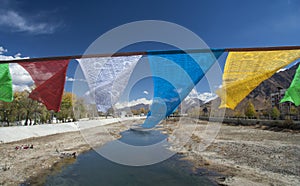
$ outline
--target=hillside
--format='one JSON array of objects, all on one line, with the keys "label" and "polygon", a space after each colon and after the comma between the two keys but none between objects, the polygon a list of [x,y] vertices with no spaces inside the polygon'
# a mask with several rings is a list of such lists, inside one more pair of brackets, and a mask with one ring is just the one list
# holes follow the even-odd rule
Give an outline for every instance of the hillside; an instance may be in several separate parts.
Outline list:
[{"label": "hillside", "polygon": [[[246,97],[243,101],[239,103],[235,110],[227,109],[226,112],[229,115],[234,115],[239,112],[243,114],[246,103],[250,100],[254,105],[256,110],[267,110],[271,108],[271,93],[276,93],[279,87],[283,89],[287,89],[290,85],[291,81],[292,81],[297,68],[299,64],[298,64],[284,71],[277,72],[270,78],[264,81]],[[220,98],[217,98],[209,102],[203,106],[204,102],[196,95],[189,95],[182,104],[184,108],[188,110],[192,108],[198,107],[199,105],[203,105],[202,107],[210,107],[211,102],[214,102],[214,104],[219,105],[220,103]],[[143,107],[146,111],[149,110],[150,105],[146,104],[139,104],[130,107],[126,107],[119,109],[119,112],[124,111],[135,110],[139,110]]]},{"label": "hillside", "polygon": [[[257,87],[241,102],[237,106],[234,111],[227,109],[226,112],[229,115],[233,114],[238,112],[243,113],[245,106],[248,101],[251,101],[254,105],[256,110],[266,110],[271,108],[271,93],[275,93],[278,92],[278,88],[280,88],[287,89],[290,85],[291,81],[292,81],[297,68],[298,68],[299,63],[284,71],[281,71],[276,73],[270,78],[264,81]],[[220,97],[213,101],[218,104],[219,102],[220,104]]]}]

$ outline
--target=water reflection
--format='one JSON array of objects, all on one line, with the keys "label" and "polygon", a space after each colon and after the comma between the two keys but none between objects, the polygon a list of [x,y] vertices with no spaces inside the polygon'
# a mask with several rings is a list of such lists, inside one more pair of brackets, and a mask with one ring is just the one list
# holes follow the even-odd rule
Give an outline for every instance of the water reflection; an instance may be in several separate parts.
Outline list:
[{"label": "water reflection", "polygon": [[[88,185],[121,186],[127,186],[141,185],[145,186],[150,185],[162,186],[209,185],[216,185],[205,177],[193,174],[191,171],[191,166],[187,161],[178,161],[178,154],[165,161],[153,165],[145,166],[138,166],[140,167],[122,165],[112,162],[101,156],[94,151],[90,151],[79,156],[78,157],[76,163],[66,167],[59,174],[48,177],[46,181],[45,185]],[[158,131],[138,132],[128,130],[122,133],[122,139],[108,143],[103,147],[97,150],[105,149],[111,152],[120,153],[115,157],[125,157],[138,161],[145,159],[145,157],[139,157],[139,154],[129,158],[130,154],[127,150],[121,148],[120,144],[125,144],[129,146],[137,146],[142,147],[146,145],[151,146],[158,144],[161,149],[160,151],[156,151],[156,153],[165,153],[169,150],[166,149],[167,141],[167,136],[162,134]],[[151,152],[146,152],[149,154],[147,158],[151,157]]]},{"label": "water reflection", "polygon": [[149,165],[153,164],[158,163],[167,159],[174,155],[174,152],[167,150],[168,144],[166,135],[160,133],[160,131],[153,130],[149,131],[137,131],[129,130],[122,133],[122,137],[121,139],[109,142],[100,148],[95,150],[100,154],[106,158],[121,165],[140,166]]}]

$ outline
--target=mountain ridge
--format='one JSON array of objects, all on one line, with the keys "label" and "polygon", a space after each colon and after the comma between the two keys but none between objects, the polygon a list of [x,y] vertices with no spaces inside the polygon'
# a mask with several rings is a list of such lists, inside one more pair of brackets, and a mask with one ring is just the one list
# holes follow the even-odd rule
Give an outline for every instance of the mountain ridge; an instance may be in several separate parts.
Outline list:
[{"label": "mountain ridge", "polygon": [[[252,102],[256,110],[262,111],[265,110],[269,110],[272,108],[271,105],[271,93],[276,93],[278,92],[278,88],[283,89],[288,89],[293,79],[297,69],[300,63],[298,63],[286,70],[277,72],[270,77],[270,78],[265,80],[260,84],[245,97],[237,106],[234,110],[228,109],[226,109],[226,115],[230,115],[232,116],[238,113],[244,113],[244,108],[245,110],[246,105],[249,101]],[[209,104],[213,103],[219,105],[221,101],[219,97],[214,100],[212,100]]]}]

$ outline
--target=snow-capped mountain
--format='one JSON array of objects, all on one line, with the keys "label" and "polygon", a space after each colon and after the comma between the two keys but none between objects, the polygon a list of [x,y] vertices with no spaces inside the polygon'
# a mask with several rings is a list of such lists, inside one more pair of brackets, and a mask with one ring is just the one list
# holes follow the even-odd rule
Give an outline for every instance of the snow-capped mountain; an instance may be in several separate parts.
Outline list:
[{"label": "snow-capped mountain", "polygon": [[184,104],[191,105],[199,104],[198,102],[200,102],[200,106],[201,105],[206,103],[217,98],[218,96],[216,94],[209,92],[205,92],[201,93],[197,92],[194,88],[190,93],[185,99],[184,102],[186,103]]}]

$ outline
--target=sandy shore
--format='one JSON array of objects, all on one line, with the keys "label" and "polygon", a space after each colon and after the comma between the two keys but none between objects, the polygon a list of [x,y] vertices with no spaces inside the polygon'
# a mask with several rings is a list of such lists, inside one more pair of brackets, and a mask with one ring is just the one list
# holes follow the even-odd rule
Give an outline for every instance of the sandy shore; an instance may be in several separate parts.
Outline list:
[{"label": "sandy shore", "polygon": [[[190,160],[198,167],[215,171],[226,176],[213,177],[220,185],[230,185],[234,186],[247,185],[276,185],[280,186],[285,185],[300,185],[300,133],[295,131],[277,132],[266,130],[260,126],[236,126],[222,125],[216,139],[203,151],[199,151],[199,144],[203,142],[201,130],[204,130],[208,122],[199,122],[199,128],[194,130],[191,138],[180,150],[173,147],[170,149],[176,150],[185,155],[186,159]],[[191,127],[188,125],[182,125],[182,130],[189,131]],[[171,127],[167,127],[168,134],[172,133]],[[178,135],[174,138],[181,138]]]},{"label": "sandy shore", "polygon": [[[185,159],[192,161],[197,167],[212,170],[220,173],[226,176],[214,177],[220,185],[300,185],[300,134],[291,132],[275,132],[261,129],[257,125],[256,127],[234,126],[222,125],[217,137],[209,147],[204,151],[199,151],[199,144],[201,144],[201,130],[207,126],[206,122],[197,122],[199,128],[193,131],[189,131],[191,127],[187,124],[182,126],[187,133],[192,132],[191,138],[186,144],[181,147],[179,153],[185,154]],[[60,158],[62,152],[70,153],[75,152],[78,154],[91,149],[79,131],[51,135],[43,137],[37,137],[14,142],[0,144],[0,185],[17,185],[31,179],[29,178],[40,177],[39,181],[43,181],[41,174],[45,176],[55,169],[59,169],[62,164],[75,162],[74,158]],[[109,141],[119,137],[119,132],[126,130],[136,121],[130,121],[102,126],[95,128],[87,128],[85,134],[89,134],[90,139],[96,138],[99,146]],[[15,147],[25,144],[33,144],[33,149],[26,149],[16,150]],[[164,125],[165,131],[172,135],[172,131],[179,126],[168,125]],[[175,136],[178,140],[181,136]],[[175,146],[171,149],[177,150]]]}]

